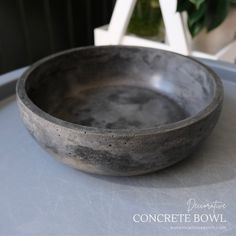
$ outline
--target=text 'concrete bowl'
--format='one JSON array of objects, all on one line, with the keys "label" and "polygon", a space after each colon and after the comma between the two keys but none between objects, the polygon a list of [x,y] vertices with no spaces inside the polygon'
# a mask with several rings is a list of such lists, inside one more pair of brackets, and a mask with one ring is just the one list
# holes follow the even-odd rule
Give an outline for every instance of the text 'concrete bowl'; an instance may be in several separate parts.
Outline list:
[{"label": "text 'concrete bowl'", "polygon": [[22,119],[26,127],[39,144],[63,162],[74,167],[87,172],[111,175],[136,175],[158,170],[173,164],[190,155],[210,133],[218,120],[222,105],[223,97],[223,90],[221,81],[211,70],[192,59],[173,53],[155,49],[136,47],[114,46],[106,46],[104,47],[91,47],[74,49],[48,57],[32,65],[19,80],[17,86],[17,100]]}]

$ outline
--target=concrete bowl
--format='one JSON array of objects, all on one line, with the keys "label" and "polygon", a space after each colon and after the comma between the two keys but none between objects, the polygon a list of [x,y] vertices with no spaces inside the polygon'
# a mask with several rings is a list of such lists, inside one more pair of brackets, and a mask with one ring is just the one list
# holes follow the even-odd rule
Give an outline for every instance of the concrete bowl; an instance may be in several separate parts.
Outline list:
[{"label": "concrete bowl", "polygon": [[169,52],[160,50],[140,47],[114,46],[104,46],[100,47],[89,47],[73,49],[50,56],[35,63],[24,73],[17,83],[17,101],[23,123],[39,144],[64,163],[83,171],[99,174],[125,176],[142,174],[158,170],[171,165],[190,155],[212,131],[215,126],[220,114],[223,98],[223,88],[220,79],[208,68],[193,59]]}]

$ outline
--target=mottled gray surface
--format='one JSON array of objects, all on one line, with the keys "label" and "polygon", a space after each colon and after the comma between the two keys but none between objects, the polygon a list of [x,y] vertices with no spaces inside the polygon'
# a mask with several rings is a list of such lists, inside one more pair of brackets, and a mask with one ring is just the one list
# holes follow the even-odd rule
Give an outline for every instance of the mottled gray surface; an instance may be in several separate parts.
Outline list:
[{"label": "mottled gray surface", "polygon": [[164,124],[175,122],[188,117],[185,111],[173,101],[167,97],[156,91],[149,89],[131,86],[109,86],[105,87],[102,87],[84,90],[74,96],[65,97],[56,107],[49,111],[50,114],[63,120],[64,120],[86,126],[111,129],[149,128]]},{"label": "mottled gray surface", "polygon": [[[172,236],[236,236],[236,206],[235,202],[236,196],[236,160],[235,156],[236,150],[236,83],[224,80],[225,98],[221,117],[213,133],[199,151],[195,153],[192,157],[173,166],[149,175],[132,177],[108,177],[86,174],[61,164],[49,156],[31,137],[21,122],[14,96],[0,103],[0,236],[56,236],[161,236],[165,235]],[[227,223],[188,224],[193,228],[189,230],[181,229],[177,230],[171,229],[171,226],[184,226],[180,223],[171,224],[155,223],[134,223],[132,219],[133,214],[140,213],[186,213],[186,203],[189,198],[194,198],[201,203],[211,202],[217,200],[227,204],[227,208],[219,212],[227,219]],[[223,65],[210,61],[211,65],[217,65],[216,71],[224,78],[235,81],[236,75],[235,67],[225,67],[233,72],[223,70]],[[211,229],[193,229],[197,226],[215,226]],[[199,210],[194,212],[208,214],[212,212]],[[0,86],[5,77],[0,77]],[[18,72],[12,76],[18,76]],[[4,93],[0,88],[0,94]],[[11,87],[12,92],[15,87]]]},{"label": "mottled gray surface", "polygon": [[65,163],[81,170],[93,173],[112,175],[136,175],[158,170],[173,164],[190,155],[202,142],[210,134],[216,123],[220,113],[223,97],[223,92],[221,83],[217,76],[201,64],[186,57],[155,49],[132,47],[112,46],[110,47],[93,47],[76,49],[44,59],[31,67],[18,82],[17,90],[18,102],[22,119],[32,136],[47,150]]}]

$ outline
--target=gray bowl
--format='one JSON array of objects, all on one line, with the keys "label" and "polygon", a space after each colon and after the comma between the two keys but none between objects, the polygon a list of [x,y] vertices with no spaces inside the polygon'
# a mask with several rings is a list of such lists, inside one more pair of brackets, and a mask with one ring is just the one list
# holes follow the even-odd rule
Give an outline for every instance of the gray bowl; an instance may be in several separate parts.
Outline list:
[{"label": "gray bowl", "polygon": [[53,55],[38,62],[31,66],[18,81],[17,88],[17,100],[22,120],[29,131],[39,144],[64,163],[83,171],[99,174],[128,176],[142,174],[158,170],[171,165],[190,155],[212,131],[219,117],[223,99],[223,90],[221,81],[211,70],[193,59],[169,52],[150,48],[117,46],[107,46],[103,47],[94,47],[80,48]]}]

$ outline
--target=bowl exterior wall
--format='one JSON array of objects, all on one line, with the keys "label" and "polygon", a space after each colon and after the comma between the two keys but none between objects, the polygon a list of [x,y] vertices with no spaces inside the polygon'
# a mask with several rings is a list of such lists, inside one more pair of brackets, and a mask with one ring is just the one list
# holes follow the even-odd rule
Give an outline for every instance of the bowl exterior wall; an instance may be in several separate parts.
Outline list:
[{"label": "bowl exterior wall", "polygon": [[36,114],[31,110],[17,96],[17,101],[23,123],[34,138],[41,146],[62,162],[80,170],[87,172],[98,174],[120,176],[125,176],[143,174],[161,169],[171,165],[183,159],[196,150],[199,145],[211,132],[215,126],[219,117],[222,105],[222,101],[218,104],[212,112],[200,120],[183,127],[159,133],[152,132],[150,128],[150,134],[136,134],[132,135],[132,130],[128,136],[114,133],[101,134],[93,132],[87,132],[81,129],[72,129],[49,121]]}]

